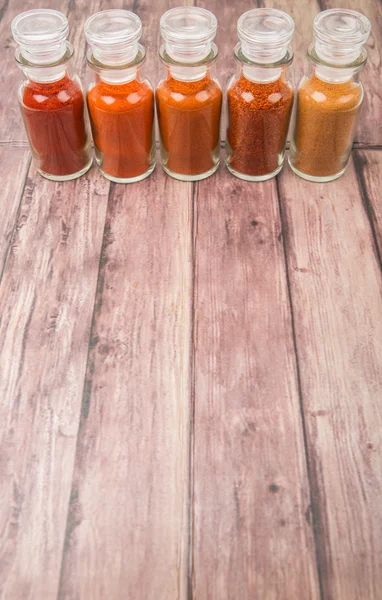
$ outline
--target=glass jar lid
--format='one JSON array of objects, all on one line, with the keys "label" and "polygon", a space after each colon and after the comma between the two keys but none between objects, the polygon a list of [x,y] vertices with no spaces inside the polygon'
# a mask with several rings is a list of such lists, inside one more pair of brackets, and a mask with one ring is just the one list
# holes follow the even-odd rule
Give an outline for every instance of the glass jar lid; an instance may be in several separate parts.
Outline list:
[{"label": "glass jar lid", "polygon": [[47,9],[34,9],[22,13],[13,19],[11,29],[14,40],[19,44],[21,57],[29,63],[37,65],[48,65],[58,61],[67,53],[67,39],[69,28],[67,17],[59,11]]},{"label": "glass jar lid", "polygon": [[369,19],[361,13],[352,10],[344,9],[330,9],[320,13],[315,17],[313,27],[315,42],[315,51],[318,57],[325,62],[340,65],[350,64],[358,59],[367,40],[370,34],[371,26]]},{"label": "glass jar lid", "polygon": [[285,57],[288,52],[288,48],[294,33],[294,21],[288,14],[281,10],[269,8],[258,8],[246,12],[239,18],[237,26],[238,36],[241,43],[241,53],[249,60],[258,64],[271,64],[279,62]]},{"label": "glass jar lid", "polygon": [[165,42],[165,53],[173,60],[182,63],[196,63],[202,61],[211,54],[213,47],[212,43],[217,31],[217,19],[211,12],[205,9],[193,6],[180,7],[169,10],[160,18],[160,29],[162,37]]},{"label": "glass jar lid", "polygon": [[94,58],[100,63],[109,66],[117,66],[129,64],[134,60],[138,53],[140,48],[139,41],[142,34],[142,24],[140,19],[137,15],[130,11],[119,9],[111,9],[96,13],[87,19],[84,26],[85,36],[91,48]]}]

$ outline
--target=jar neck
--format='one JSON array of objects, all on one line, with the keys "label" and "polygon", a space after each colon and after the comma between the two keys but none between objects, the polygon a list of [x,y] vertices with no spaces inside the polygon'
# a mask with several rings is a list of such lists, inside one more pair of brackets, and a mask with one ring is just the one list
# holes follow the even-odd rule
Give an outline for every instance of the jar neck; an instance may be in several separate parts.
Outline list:
[{"label": "jar neck", "polygon": [[242,76],[251,81],[255,83],[261,83],[265,84],[274,82],[278,80],[285,80],[285,73],[287,66],[269,67],[263,67],[259,65],[253,65],[241,63],[240,72]]},{"label": "jar neck", "polygon": [[68,74],[68,63],[64,63],[57,65],[48,67],[26,66],[22,68],[23,72],[28,79],[35,82],[40,83],[52,83],[60,80]]},{"label": "jar neck", "polygon": [[312,74],[321,80],[328,83],[339,84],[358,80],[358,74],[360,70],[360,66],[354,67],[338,67],[330,66],[326,64],[321,64],[316,62],[312,62]]},{"label": "jar neck", "polygon": [[60,80],[68,73],[69,64],[74,53],[72,45],[66,41],[65,44],[65,48],[62,48],[63,54],[62,53],[53,60],[53,56],[46,56],[45,61],[41,60],[33,59],[31,58],[28,60],[23,52],[21,47],[17,47],[15,55],[17,64],[27,78],[40,83],[48,83]]},{"label": "jar neck", "polygon": [[210,69],[210,65],[206,64],[194,66],[192,65],[176,65],[172,64],[167,66],[167,76],[175,79],[180,81],[191,82],[197,81],[201,80],[209,74]]},{"label": "jar neck", "polygon": [[108,84],[115,85],[122,85],[130,82],[136,80],[140,80],[141,78],[140,65],[135,65],[124,69],[114,69],[110,68],[106,69],[98,68],[92,68],[96,71],[98,80]]}]

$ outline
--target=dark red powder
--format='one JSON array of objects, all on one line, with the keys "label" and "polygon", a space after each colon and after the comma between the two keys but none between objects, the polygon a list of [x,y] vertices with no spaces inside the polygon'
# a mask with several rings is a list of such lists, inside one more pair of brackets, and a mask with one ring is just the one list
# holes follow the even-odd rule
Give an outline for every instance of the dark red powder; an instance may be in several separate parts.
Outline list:
[{"label": "dark red powder", "polygon": [[240,173],[251,176],[261,176],[270,174],[280,166],[280,156],[284,151],[289,124],[293,101],[293,92],[289,84],[282,78],[270,83],[259,83],[250,81],[242,75],[229,89],[228,95],[229,124],[227,133],[228,149],[228,163],[232,168]]},{"label": "dark red powder", "polygon": [[22,103],[22,111],[33,154],[40,169],[44,172],[51,175],[62,176],[73,174],[81,170],[88,164],[90,157],[90,147],[84,120],[84,100],[82,91],[77,81],[65,75],[61,80],[50,83],[29,81],[23,90]]}]

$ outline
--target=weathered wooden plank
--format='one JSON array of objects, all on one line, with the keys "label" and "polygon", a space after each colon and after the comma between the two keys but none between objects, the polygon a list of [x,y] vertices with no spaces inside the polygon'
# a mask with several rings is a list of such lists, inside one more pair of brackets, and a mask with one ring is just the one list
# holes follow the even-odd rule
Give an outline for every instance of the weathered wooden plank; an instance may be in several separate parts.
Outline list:
[{"label": "weathered wooden plank", "polygon": [[364,103],[361,112],[356,135],[356,141],[365,144],[377,144],[382,145],[382,120],[381,122],[382,108],[381,71],[382,53],[382,3],[377,0],[322,0],[323,9],[334,8],[346,8],[355,10],[364,14],[371,20],[372,30],[371,36],[367,45],[368,57],[367,63],[360,75],[365,91]]},{"label": "weathered wooden plank", "polygon": [[358,151],[353,153],[354,160],[360,185],[360,190],[364,201],[365,209],[369,216],[372,227],[379,262],[381,262],[382,250],[382,208],[380,192],[382,188],[382,151]]},{"label": "weathered wooden plank", "polygon": [[129,599],[185,598],[187,577],[189,424],[191,301],[191,185],[170,180],[159,169],[143,185],[115,186],[109,202],[90,347],[62,574],[60,598]]},{"label": "weathered wooden plank", "polygon": [[325,598],[343,598],[347,600],[378,600],[382,582],[382,470],[380,450],[382,446],[382,282],[374,250],[370,225],[360,197],[354,169],[351,164],[339,184],[312,184],[295,177],[289,169],[284,170],[280,181],[282,216],[287,235],[286,247],[300,371],[302,396],[306,421],[312,489],[317,522],[319,561]]},{"label": "weathered wooden plank", "polygon": [[0,170],[1,192],[0,205],[1,209],[0,230],[0,284],[3,269],[7,254],[9,250],[11,239],[17,213],[29,167],[30,159],[28,151],[24,148],[0,148]]},{"label": "weathered wooden plank", "polygon": [[193,458],[194,502],[193,597],[212,600],[265,598],[270,599],[319,598],[310,510],[310,499],[299,405],[297,377],[277,195],[274,181],[256,185],[238,181],[222,170],[217,176],[198,185],[195,213],[195,390]]},{"label": "weathered wooden plank", "polygon": [[76,444],[91,319],[95,295],[99,260],[109,184],[94,171],[75,182],[56,184],[40,178],[32,167],[23,198],[15,232],[0,289],[0,455],[1,459],[0,480],[0,599],[54,599],[57,592]]}]

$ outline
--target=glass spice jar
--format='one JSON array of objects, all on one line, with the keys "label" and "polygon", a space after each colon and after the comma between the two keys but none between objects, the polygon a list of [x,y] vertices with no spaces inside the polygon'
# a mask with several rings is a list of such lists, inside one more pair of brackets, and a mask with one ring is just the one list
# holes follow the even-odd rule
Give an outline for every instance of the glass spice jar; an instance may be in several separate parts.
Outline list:
[{"label": "glass spice jar", "polygon": [[96,160],[103,175],[113,182],[128,183],[139,181],[150,175],[155,167],[154,104],[154,93],[149,81],[141,77],[141,67],[145,59],[145,50],[139,43],[142,33],[142,25],[138,16],[127,10],[112,9],[99,12],[88,18],[85,24],[85,35],[90,47],[86,58],[94,76],[87,94],[87,100],[95,148]]},{"label": "glass spice jar", "polygon": [[349,159],[355,133],[357,118],[364,94],[362,85],[357,77],[368,56],[363,46],[369,37],[371,28],[369,20],[363,15],[352,10],[332,9],[319,13],[314,20],[314,41],[308,49],[308,55],[311,65],[309,74],[303,77],[298,88],[296,113],[289,158],[290,166],[297,175],[310,181],[325,182],[336,179],[344,173]]},{"label": "glass spice jar", "polygon": [[219,84],[213,73],[213,65],[217,56],[217,49],[213,41],[216,34],[217,24],[215,16],[207,10],[192,6],[172,9],[165,13],[160,20],[161,34],[165,42],[160,51],[160,56],[166,68],[166,76],[159,84],[156,91],[156,98],[160,135],[162,163],[165,171],[174,178],[186,181],[194,181],[203,179],[215,172],[219,165],[220,147],[220,121],[222,101],[222,92]]},{"label": "glass spice jar", "polygon": [[21,13],[12,22],[11,28],[13,37],[19,46],[16,51],[16,60],[25,77],[19,88],[18,98],[34,161],[40,174],[51,180],[62,181],[73,179],[82,175],[90,168],[92,161],[91,146],[85,123],[84,99],[80,81],[77,75],[73,74],[70,64],[74,49],[67,40],[68,32],[68,21],[65,15],[55,10],[36,9]]},{"label": "glass spice jar", "polygon": [[226,140],[226,164],[230,172],[239,178],[251,181],[262,181],[274,177],[281,170],[284,160],[285,148],[293,103],[293,88],[286,78],[286,70],[293,60],[293,54],[289,46],[294,32],[294,23],[292,18],[282,10],[261,8],[248,11],[239,18],[237,28],[239,40],[234,53],[239,65],[238,71],[229,82],[227,91],[228,113],[228,124]]}]

